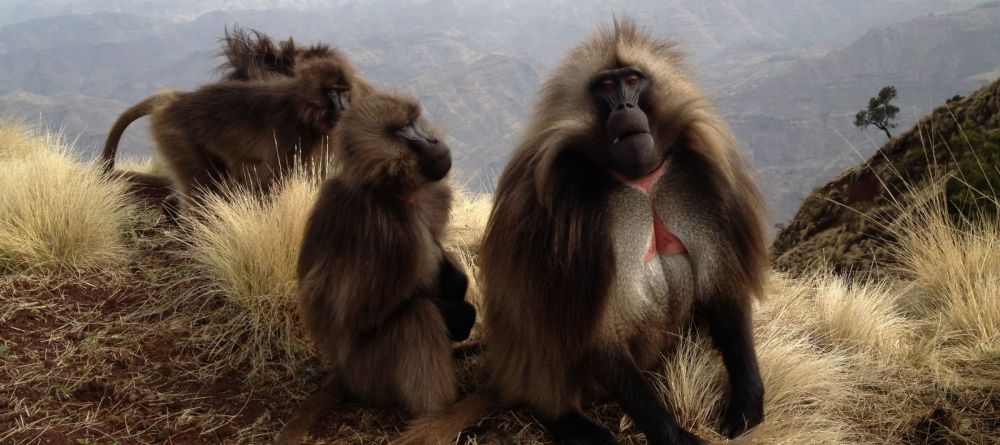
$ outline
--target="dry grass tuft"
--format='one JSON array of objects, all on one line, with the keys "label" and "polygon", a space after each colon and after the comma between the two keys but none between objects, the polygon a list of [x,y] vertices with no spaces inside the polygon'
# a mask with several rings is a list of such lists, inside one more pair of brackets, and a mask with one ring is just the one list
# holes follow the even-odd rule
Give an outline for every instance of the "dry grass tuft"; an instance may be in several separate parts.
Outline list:
[{"label": "dry grass tuft", "polygon": [[946,340],[962,343],[987,341],[1000,337],[1000,276],[1000,227],[995,220],[980,218],[955,224],[945,212],[936,210],[945,204],[936,200],[910,213],[897,230],[900,241],[895,250],[900,261],[896,272],[913,281],[914,286],[907,294],[907,307],[920,317],[939,327],[939,333]]},{"label": "dry grass tuft", "polygon": [[[479,309],[479,315],[482,316],[482,296],[478,282],[479,270],[478,257],[479,249],[492,206],[492,196],[485,194],[476,195],[461,187],[455,187],[455,199],[445,241],[445,248],[456,256],[464,267],[469,279],[469,292],[466,298]],[[472,334],[475,339],[479,337],[479,323]]]},{"label": "dry grass tuft", "polygon": [[0,181],[0,268],[17,271],[73,271],[96,270],[122,264],[129,258],[124,236],[136,219],[136,210],[127,196],[125,183],[105,177],[93,169],[73,161],[71,149],[57,136],[51,134],[37,135],[24,128],[9,124],[0,124]]},{"label": "dry grass tuft", "polygon": [[47,131],[35,131],[31,126],[13,121],[0,119],[0,159],[23,159],[41,156],[51,156],[62,157],[66,150],[66,146],[62,138],[57,134]]},{"label": "dry grass tuft", "polygon": [[897,289],[884,282],[873,282],[851,283],[840,277],[826,276],[819,278],[813,278],[817,287],[816,303],[820,321],[820,329],[837,347],[856,348],[875,355],[888,354],[896,354],[908,341],[913,327],[912,323],[904,318],[897,304]]},{"label": "dry grass tuft", "polygon": [[223,195],[210,197],[184,221],[184,228],[175,235],[187,248],[178,253],[191,264],[194,285],[186,289],[177,303],[203,307],[219,304],[217,308],[204,314],[209,319],[195,327],[193,340],[208,352],[207,366],[223,368],[251,367],[253,373],[271,376],[293,372],[311,356],[311,342],[299,328],[295,308],[296,265],[306,221],[318,188],[316,178],[299,171],[286,179],[263,200],[246,191],[232,190]]}]

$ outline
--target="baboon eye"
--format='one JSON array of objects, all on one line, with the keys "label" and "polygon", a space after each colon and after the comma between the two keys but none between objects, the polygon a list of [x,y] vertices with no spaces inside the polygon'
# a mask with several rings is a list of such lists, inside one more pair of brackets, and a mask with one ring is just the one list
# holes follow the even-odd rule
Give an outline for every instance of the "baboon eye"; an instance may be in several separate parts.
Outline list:
[{"label": "baboon eye", "polygon": [[611,91],[614,87],[614,83],[611,79],[607,79],[602,81],[602,88],[606,91]]},{"label": "baboon eye", "polygon": [[632,86],[638,83],[640,79],[638,75],[633,74],[629,76],[628,76],[626,81],[628,85]]}]

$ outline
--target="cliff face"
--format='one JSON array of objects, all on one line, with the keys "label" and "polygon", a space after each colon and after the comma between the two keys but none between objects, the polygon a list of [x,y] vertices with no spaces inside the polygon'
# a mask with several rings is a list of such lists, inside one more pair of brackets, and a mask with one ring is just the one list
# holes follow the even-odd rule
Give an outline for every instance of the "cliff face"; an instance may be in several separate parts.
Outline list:
[{"label": "cliff face", "polygon": [[[931,180],[953,175],[970,162],[976,162],[984,156],[994,156],[1000,128],[1000,79],[968,97],[950,101],[919,121],[915,127],[893,138],[864,163],[848,170],[831,182],[813,191],[802,203],[794,218],[779,233],[772,247],[775,268],[799,272],[820,261],[825,261],[837,271],[869,271],[874,262],[891,260],[884,246],[894,238],[887,228]],[[986,135],[987,144],[969,134]],[[997,166],[988,164],[985,171],[989,173]]]}]

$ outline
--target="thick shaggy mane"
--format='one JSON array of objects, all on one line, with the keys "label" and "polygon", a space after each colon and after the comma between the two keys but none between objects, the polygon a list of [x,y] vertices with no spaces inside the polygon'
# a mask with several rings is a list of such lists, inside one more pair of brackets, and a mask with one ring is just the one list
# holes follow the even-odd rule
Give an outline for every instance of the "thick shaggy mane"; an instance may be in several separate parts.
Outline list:
[{"label": "thick shaggy mane", "polygon": [[240,81],[265,80],[269,78],[293,75],[295,63],[322,58],[331,58],[346,64],[346,58],[336,50],[325,44],[315,44],[304,48],[296,44],[292,38],[275,43],[269,36],[258,31],[235,26],[225,30],[224,37],[220,40],[222,47],[219,54],[226,60],[214,70],[221,74],[224,80],[236,80]]},{"label": "thick shaggy mane", "polygon": [[[706,179],[719,197],[731,221],[724,222],[731,232],[724,237],[735,243],[734,248],[725,250],[740,258],[726,258],[727,263],[743,263],[732,272],[738,273],[740,291],[762,296],[766,262],[766,218],[763,200],[748,173],[747,163],[728,127],[717,114],[711,102],[703,95],[682,64],[682,57],[673,43],[653,37],[628,18],[615,19],[611,26],[599,28],[590,40],[573,49],[552,78],[543,85],[531,125],[513,156],[512,162],[523,166],[532,177],[530,181],[512,180],[508,187],[534,186],[534,191],[522,190],[518,194],[531,193],[550,214],[575,214],[575,210],[557,208],[558,190],[566,187],[552,169],[566,151],[577,151],[592,159],[600,159],[601,151],[593,142],[601,140],[598,111],[588,96],[589,84],[600,71],[626,66],[636,66],[650,79],[656,100],[650,113],[655,121],[669,125],[655,125],[654,132],[660,149],[669,152],[688,151],[703,161],[712,174]],[[502,178],[497,191],[502,191],[508,178]],[[562,227],[574,227],[573,222],[561,221]]]}]

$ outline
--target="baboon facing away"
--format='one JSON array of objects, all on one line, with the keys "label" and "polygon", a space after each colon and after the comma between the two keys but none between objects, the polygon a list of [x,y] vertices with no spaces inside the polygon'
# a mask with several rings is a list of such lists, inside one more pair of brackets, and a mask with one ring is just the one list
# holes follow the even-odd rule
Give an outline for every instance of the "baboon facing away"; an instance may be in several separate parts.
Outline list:
[{"label": "baboon facing away", "polygon": [[222,74],[224,80],[248,81],[273,79],[279,77],[289,77],[293,75],[295,64],[321,58],[335,58],[346,64],[346,58],[325,44],[313,44],[306,48],[296,44],[291,37],[275,44],[269,36],[256,30],[235,27],[225,29],[225,36],[221,39],[222,47],[221,54],[226,60],[215,70]]},{"label": "baboon facing away", "polygon": [[299,309],[305,325],[330,368],[331,380],[298,411],[279,434],[278,443],[296,443],[323,410],[336,400],[353,399],[366,404],[399,406],[417,417],[448,407],[456,398],[457,388],[452,360],[452,342],[467,339],[475,319],[475,309],[464,300],[468,280],[454,259],[440,247],[452,199],[449,185],[443,180],[452,163],[447,146],[421,116],[417,101],[390,93],[370,95],[352,105],[331,137],[336,174],[325,181],[309,217],[298,264]]},{"label": "baboon facing away", "polygon": [[205,86],[192,92],[169,91],[154,95],[125,111],[115,123],[101,155],[106,169],[112,170],[120,136],[129,123],[145,115],[151,115],[151,129],[158,153],[169,171],[175,190],[188,205],[204,189],[215,190],[220,182],[235,182],[253,189],[267,189],[274,177],[291,167],[296,155],[308,159],[319,151],[340,115],[348,106],[352,97],[369,93],[367,85],[357,82],[357,74],[346,61],[338,58],[320,58],[296,64],[294,76],[257,81],[225,81]]},{"label": "baboon facing away", "polygon": [[582,414],[586,402],[606,398],[617,402],[652,444],[691,444],[703,441],[682,427],[642,372],[661,366],[660,354],[669,354],[690,326],[704,327],[722,356],[732,392],[721,421],[722,432],[732,438],[763,421],[763,390],[751,330],[752,298],[761,295],[766,272],[765,223],[762,199],[728,129],[687,75],[670,45],[648,36],[628,20],[620,20],[571,52],[554,75],[544,84],[532,120],[499,181],[481,256],[485,297],[484,324],[491,361],[487,388],[436,417],[417,424],[401,439],[401,443],[449,443],[461,429],[481,418],[495,402],[527,405],[559,444],[615,444],[613,433]]}]

